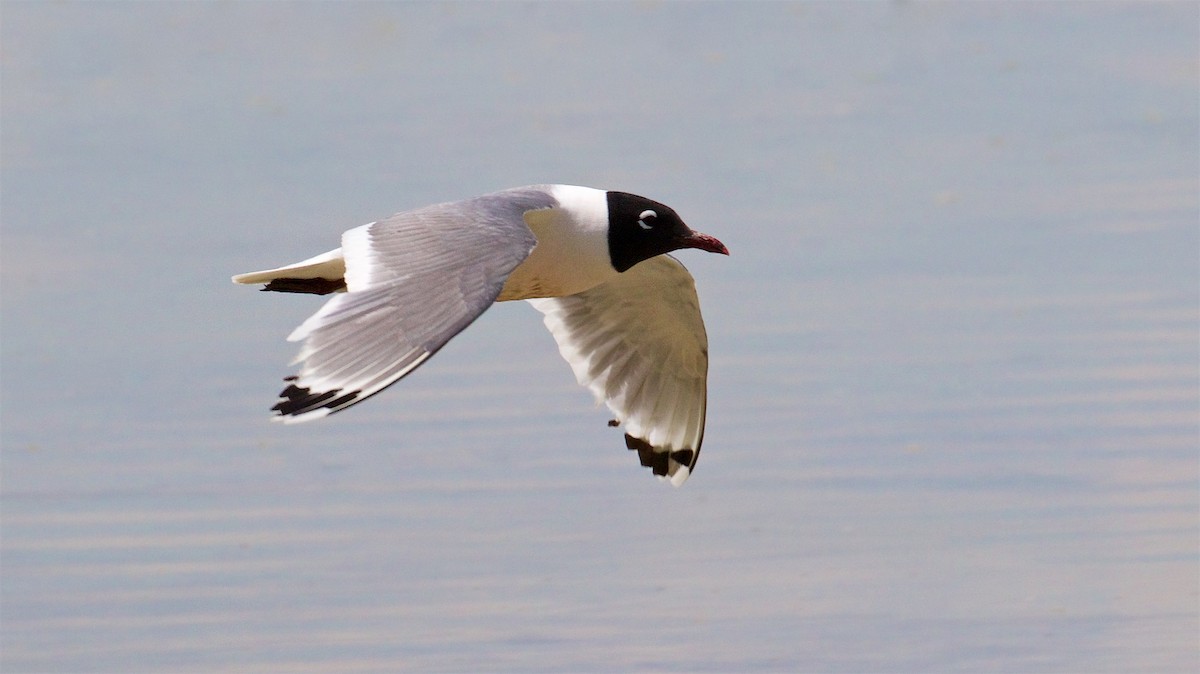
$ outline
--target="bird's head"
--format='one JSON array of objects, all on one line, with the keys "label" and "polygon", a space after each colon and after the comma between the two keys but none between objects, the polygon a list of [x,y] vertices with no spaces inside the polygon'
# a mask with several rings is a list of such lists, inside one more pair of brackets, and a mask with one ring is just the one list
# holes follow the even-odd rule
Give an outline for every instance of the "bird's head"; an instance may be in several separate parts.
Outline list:
[{"label": "bird's head", "polygon": [[623,272],[644,260],[679,249],[692,248],[728,255],[728,248],[714,237],[694,231],[688,227],[670,207],[643,197],[623,192],[609,191],[607,195],[608,217],[609,221],[608,238],[609,250],[612,266],[619,272]]}]

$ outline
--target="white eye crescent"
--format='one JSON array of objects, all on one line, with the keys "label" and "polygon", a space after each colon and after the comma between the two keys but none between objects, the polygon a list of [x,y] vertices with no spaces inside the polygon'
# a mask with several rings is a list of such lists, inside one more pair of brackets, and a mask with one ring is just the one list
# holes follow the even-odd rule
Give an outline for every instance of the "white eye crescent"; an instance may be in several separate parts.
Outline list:
[{"label": "white eye crescent", "polygon": [[657,219],[657,213],[652,210],[644,210],[639,216],[638,225],[643,229],[647,230],[652,228],[654,224],[646,222],[649,220]]}]

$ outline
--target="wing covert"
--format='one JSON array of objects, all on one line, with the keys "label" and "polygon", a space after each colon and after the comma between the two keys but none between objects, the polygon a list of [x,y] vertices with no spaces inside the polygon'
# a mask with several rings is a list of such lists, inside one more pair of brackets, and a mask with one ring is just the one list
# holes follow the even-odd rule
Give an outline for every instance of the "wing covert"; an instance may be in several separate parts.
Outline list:
[{"label": "wing covert", "polygon": [[550,207],[554,199],[542,191],[525,188],[407,212],[345,232],[342,241],[347,292],[336,295],[288,336],[289,341],[304,341],[295,363],[302,365],[274,408],[285,421],[301,421],[324,416],[366,399],[414,370],[493,304],[511,271],[533,250],[537,240],[522,218],[527,210]]}]

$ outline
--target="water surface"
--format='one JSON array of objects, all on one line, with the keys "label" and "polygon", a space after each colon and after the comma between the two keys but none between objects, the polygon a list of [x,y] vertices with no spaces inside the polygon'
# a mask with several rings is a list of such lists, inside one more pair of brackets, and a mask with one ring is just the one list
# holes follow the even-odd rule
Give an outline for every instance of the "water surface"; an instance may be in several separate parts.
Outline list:
[{"label": "water surface", "polygon": [[[1198,19],[1196,4],[248,4],[5,3],[2,30],[2,503],[0,639],[4,670],[13,672],[802,671],[1186,672],[1200,668],[1198,354]],[[734,255],[680,254],[698,280],[712,349],[709,421],[703,456],[690,482],[676,490],[647,477],[574,379],[531,307],[498,305],[413,376],[367,404],[318,423],[284,427],[265,420],[295,347],[282,340],[321,300],[262,294],[228,284],[230,274],[287,263],[334,247],[341,231],[402,209],[540,181],[634,190],[673,205],[689,223],[726,241]]]}]

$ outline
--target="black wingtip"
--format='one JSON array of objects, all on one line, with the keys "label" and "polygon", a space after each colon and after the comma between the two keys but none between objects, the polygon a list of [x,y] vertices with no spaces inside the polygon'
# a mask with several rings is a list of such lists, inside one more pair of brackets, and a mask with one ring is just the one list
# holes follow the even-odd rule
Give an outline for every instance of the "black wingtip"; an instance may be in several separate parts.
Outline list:
[{"label": "black wingtip", "polygon": [[[322,408],[328,408],[334,411],[351,403],[360,395],[361,391],[354,391],[340,396],[341,389],[336,389],[329,391],[314,393],[308,388],[289,384],[279,395],[282,400],[272,407],[272,410],[278,412],[280,416],[296,416]],[[296,377],[286,377],[284,381],[295,381]]]},{"label": "black wingtip", "polygon": [[673,460],[677,463],[692,470],[696,454],[695,450],[687,449],[677,450],[670,452],[658,451],[646,441],[625,433],[626,445],[628,449],[637,451],[641,465],[650,468],[655,476],[668,476],[669,461]]},{"label": "black wingtip", "polygon": [[260,290],[265,291],[324,295],[347,289],[343,278],[334,279],[318,278],[279,278],[270,281]]}]

